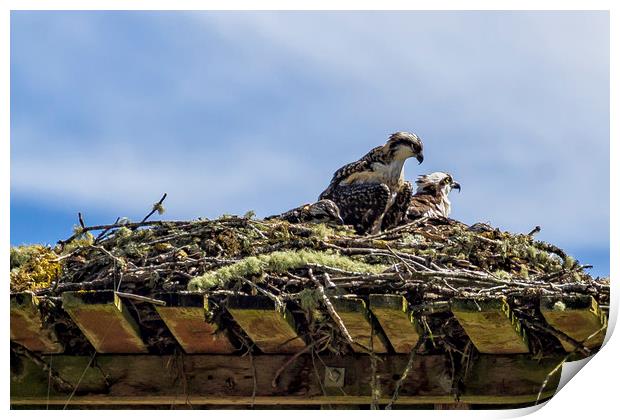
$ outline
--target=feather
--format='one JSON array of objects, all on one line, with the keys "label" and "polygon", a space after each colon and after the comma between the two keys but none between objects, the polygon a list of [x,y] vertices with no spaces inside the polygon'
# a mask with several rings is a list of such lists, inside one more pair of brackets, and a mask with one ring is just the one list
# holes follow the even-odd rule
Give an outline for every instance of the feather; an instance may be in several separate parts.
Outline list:
[{"label": "feather", "polygon": [[341,225],[344,223],[339,210],[335,203],[330,200],[319,200],[318,202],[303,205],[285,212],[279,215],[270,216],[265,218],[266,220],[273,219],[278,219],[287,221],[291,223],[324,223],[332,225]]},{"label": "feather", "polygon": [[[410,184],[405,185],[403,170],[405,161],[411,157],[416,157],[420,164],[423,160],[422,149],[422,142],[415,134],[404,132],[398,132],[391,135],[385,145],[375,147],[358,160],[343,166],[335,172],[328,187],[320,194],[319,199],[330,199],[339,207],[344,223],[353,225],[359,233],[377,232],[385,226],[391,226],[400,222],[406,215],[406,209],[411,196],[412,188]],[[383,221],[387,214],[387,222]],[[394,203],[398,203],[393,209]]]},{"label": "feather", "polygon": [[372,170],[372,163],[381,161],[383,145],[374,148],[360,159],[357,161],[344,165],[335,172],[329,185],[319,198],[322,199],[330,197],[335,187],[348,178],[353,174]]},{"label": "feather", "polygon": [[455,182],[450,174],[442,172],[434,172],[434,173],[420,176],[416,181],[417,187],[416,193],[411,199],[407,212],[407,218],[411,220],[423,217],[435,217],[433,218],[443,217],[448,218],[451,211],[451,204],[448,195],[453,188],[460,188],[459,184]]}]

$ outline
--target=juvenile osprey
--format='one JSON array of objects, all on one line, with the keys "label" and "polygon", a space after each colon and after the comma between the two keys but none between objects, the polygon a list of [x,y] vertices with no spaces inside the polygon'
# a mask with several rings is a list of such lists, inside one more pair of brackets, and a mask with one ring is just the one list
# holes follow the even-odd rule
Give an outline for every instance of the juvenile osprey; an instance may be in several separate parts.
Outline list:
[{"label": "juvenile osprey", "polygon": [[321,223],[341,225],[344,224],[343,220],[340,215],[339,209],[333,201],[329,200],[321,200],[311,204],[306,204],[278,215],[270,216],[266,218],[266,220],[273,219],[285,220],[291,223],[302,223],[306,222],[313,223]]},{"label": "juvenile osprey", "polygon": [[455,181],[450,174],[442,172],[435,172],[430,174],[421,176],[416,180],[417,190],[415,194],[411,199],[407,213],[407,218],[411,220],[423,217],[448,217],[451,210],[451,204],[448,198],[448,195],[452,189],[458,189],[460,193],[461,185]]},{"label": "juvenile osprey", "polygon": [[[381,229],[397,224],[405,217],[412,190],[411,184],[404,181],[403,167],[406,160],[411,157],[416,157],[419,163],[423,162],[422,141],[418,136],[412,133],[404,132],[398,132],[391,135],[385,145],[374,148],[359,160],[344,166],[335,172],[329,186],[321,194],[319,199],[330,199],[336,204],[345,223],[353,225],[358,233],[377,232]],[[384,216],[387,216],[384,224]]]}]

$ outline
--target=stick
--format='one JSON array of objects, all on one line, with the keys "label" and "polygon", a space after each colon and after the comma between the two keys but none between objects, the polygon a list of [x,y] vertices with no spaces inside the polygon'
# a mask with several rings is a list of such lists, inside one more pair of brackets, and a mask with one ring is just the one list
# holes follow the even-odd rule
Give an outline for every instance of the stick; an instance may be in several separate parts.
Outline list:
[{"label": "stick", "polygon": [[194,223],[214,223],[210,220],[186,221],[173,220],[175,221],[147,221],[143,222],[121,223],[116,222],[112,224],[97,225],[91,226],[86,226],[81,232],[72,235],[67,239],[58,241],[57,243],[62,245],[70,242],[78,236],[88,231],[94,231],[124,227],[131,229],[139,227],[160,225],[158,226],[169,225],[182,226]]},{"label": "stick", "polygon": [[85,227],[85,225],[82,214],[81,212],[78,212],[78,220],[80,225],[82,229],[82,231]]},{"label": "stick", "polygon": [[[575,346],[575,348],[572,352],[568,353],[556,367],[548,373],[539,390],[535,404],[536,405],[539,401],[544,390],[547,384],[550,379],[563,365],[567,360],[579,350],[579,346]],[[584,348],[583,343],[587,342],[591,338],[595,336],[605,329],[608,326],[604,326],[599,329],[591,334],[583,340],[581,342],[577,342],[580,347]]]},{"label": "stick", "polygon": [[533,237],[533,236],[541,231],[541,227],[537,225],[537,226],[528,233],[527,236]]},{"label": "stick", "polygon": [[74,389],[74,385],[69,382],[60,376],[60,375],[56,370],[52,369],[48,363],[44,361],[41,357],[22,346],[16,343],[11,342],[11,348],[16,354],[21,355],[25,357],[30,360],[44,371],[49,373],[49,379],[54,382],[59,390],[63,392],[69,392]]},{"label": "stick", "polygon": [[[97,244],[100,240],[104,238],[105,234],[110,231],[111,227],[108,227],[100,232],[100,234],[95,238],[94,243],[95,244]],[[118,224],[119,220],[120,222],[120,217],[117,217],[116,222],[115,220],[114,225]]]},{"label": "stick", "polygon": [[413,365],[413,363],[417,351],[421,345],[425,338],[424,334],[418,341],[412,350],[411,350],[409,358],[406,366],[396,384],[394,392],[392,396],[391,400],[385,409],[390,411],[394,402],[398,399],[400,388],[402,384],[407,377]]},{"label": "stick", "polygon": [[308,269],[308,275],[313,282],[316,286],[325,304],[328,311],[338,326],[348,343],[352,346],[356,344],[344,324],[342,320],[338,314],[335,310],[330,300],[326,294],[323,285],[313,276],[312,269]]},{"label": "stick", "polygon": [[165,301],[134,294],[130,293],[122,292],[115,292],[118,296],[137,301],[150,303],[155,305],[162,306],[166,306],[166,302]]},{"label": "stick", "polygon": [[150,213],[149,213],[144,217],[140,223],[142,223],[146,222],[149,217],[157,211],[161,211],[162,208],[163,210],[162,204],[165,199],[166,199],[168,193],[164,193],[160,200],[156,203],[154,204],[152,209]]},{"label": "stick", "polygon": [[329,337],[325,337],[321,339],[308,345],[304,348],[295,354],[284,363],[277,371],[273,378],[271,383],[273,388],[277,388],[277,384],[279,376],[281,375],[283,371],[299,357],[303,354],[314,348],[315,345],[321,343]]}]

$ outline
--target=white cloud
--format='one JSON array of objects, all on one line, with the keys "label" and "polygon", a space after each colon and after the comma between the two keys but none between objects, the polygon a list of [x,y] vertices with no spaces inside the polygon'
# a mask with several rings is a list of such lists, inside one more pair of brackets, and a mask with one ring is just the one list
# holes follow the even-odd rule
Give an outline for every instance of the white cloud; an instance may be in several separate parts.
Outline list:
[{"label": "white cloud", "polygon": [[[165,191],[171,196],[167,201],[172,216],[183,217],[216,216],[223,213],[234,212],[238,213],[255,208],[274,211],[267,203],[261,203],[261,191],[268,191],[272,196],[281,190],[302,195],[307,192],[309,181],[314,175],[313,170],[295,156],[262,150],[259,143],[254,147],[233,148],[226,156],[209,154],[208,147],[194,150],[176,148],[174,143],[169,144],[152,160],[145,151],[128,142],[121,147],[102,147],[98,145],[71,151],[50,149],[37,153],[13,156],[11,167],[12,179],[11,183],[12,191],[21,196],[47,202],[56,206],[81,209],[85,207],[133,213],[143,211]],[[291,191],[291,186],[295,186],[297,190]]]}]

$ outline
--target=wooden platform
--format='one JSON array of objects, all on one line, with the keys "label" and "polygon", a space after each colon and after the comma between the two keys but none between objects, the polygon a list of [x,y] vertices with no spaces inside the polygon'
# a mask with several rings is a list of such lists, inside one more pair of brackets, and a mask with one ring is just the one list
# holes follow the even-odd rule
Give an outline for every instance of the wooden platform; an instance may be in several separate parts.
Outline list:
[{"label": "wooden platform", "polygon": [[139,329],[135,321],[125,308],[120,297],[112,291],[102,292],[66,292],[62,294],[63,309],[68,313],[96,350],[100,353],[146,353],[147,349],[141,338]]},{"label": "wooden platform", "polygon": [[496,354],[507,354],[528,353],[529,351],[526,334],[519,320],[515,317],[506,301],[502,299],[452,299],[451,305],[452,312],[466,332],[475,346],[481,353]]},{"label": "wooden platform", "polygon": [[[189,355],[176,359],[166,356],[142,355],[102,355],[96,357],[96,367],[89,366],[89,356],[53,356],[53,366],[70,383],[79,385],[73,397],[52,387],[47,398],[49,376],[37,366],[26,360],[21,373],[13,378],[11,390],[11,406],[51,405],[61,407],[65,405],[162,405],[168,408],[172,405],[204,404],[223,405],[237,404],[298,405],[325,404],[370,404],[372,400],[370,384],[371,366],[369,356],[358,354],[343,357],[326,356],[315,362],[345,369],[342,388],[321,388],[321,383],[325,380],[323,371],[316,377],[311,355],[302,355],[282,370],[275,388],[272,381],[278,372],[290,359],[290,355],[266,355],[250,357],[215,355]],[[524,356],[497,356],[481,355],[472,366],[460,398],[461,402],[479,404],[514,404],[535,402],[542,382],[561,359],[559,355],[536,361]],[[455,403],[455,398],[451,391],[451,373],[445,368],[449,363],[446,355],[416,357],[407,379],[402,383],[398,404],[418,404]],[[403,371],[409,358],[405,355],[384,355],[377,366],[379,402],[385,404],[391,401],[395,386],[394,375]],[[558,385],[559,371],[550,380],[542,398],[550,397]]]},{"label": "wooden platform", "polygon": [[227,309],[234,319],[260,350],[266,353],[295,353],[306,347],[305,343],[297,333],[292,316],[286,309],[278,310],[272,300],[265,296],[254,296],[250,297],[240,296],[230,297],[227,305]]},{"label": "wooden platform", "polygon": [[235,348],[228,337],[227,333],[223,331],[218,331],[217,325],[206,321],[206,311],[208,307],[208,297],[198,293],[186,294],[169,293],[157,295],[157,298],[166,302],[166,306],[155,306],[156,310],[185,352],[189,354],[200,353],[210,353],[223,354],[235,352]]},{"label": "wooden platform", "polygon": [[370,295],[369,298],[371,311],[376,317],[396,353],[410,353],[420,339],[420,328],[417,322],[410,312],[408,303],[404,297],[399,295]]},{"label": "wooden platform", "polygon": [[[307,344],[299,334],[290,309],[277,307],[272,300],[264,296],[231,297],[226,304],[226,311],[252,349],[252,357],[234,346],[234,341],[206,319],[210,303],[207,295],[182,293],[157,295],[165,304],[154,308],[185,353],[149,354],[141,328],[126,308],[122,298],[112,291],[64,293],[62,297],[63,308],[97,351],[98,355],[63,355],[63,344],[42,321],[39,301],[31,294],[11,295],[11,341],[35,353],[36,361],[23,352],[11,359],[11,403],[14,407],[53,406],[165,406],[191,404],[220,405],[258,404],[263,405],[371,404],[370,376],[373,369],[368,353],[370,347],[379,358],[376,363],[378,402],[384,404],[390,401],[396,381],[401,376],[411,352],[420,339],[421,331],[405,299],[397,295],[372,295],[367,299],[331,296],[333,307],[355,343],[351,352],[341,356],[309,354]],[[569,343],[562,343],[565,353],[537,355],[536,359],[529,352],[528,339],[520,322],[504,300],[463,299],[450,302],[453,314],[476,347],[467,371],[453,372],[447,355],[414,355],[412,367],[400,390],[399,404],[455,404],[453,378],[462,378],[460,402],[474,404],[522,404],[535,402],[545,378],[572,349]],[[558,301],[542,299],[540,309],[550,326],[594,348],[602,342],[608,319],[589,295]],[[542,399],[552,396],[562,369],[557,369],[543,390]],[[50,378],[60,378],[77,391],[70,399],[63,386],[56,387]],[[339,381],[326,381],[326,371],[342,372]],[[50,363],[57,376],[49,375],[46,364]]]},{"label": "wooden platform", "polygon": [[[542,298],[540,306],[541,312],[549,324],[579,342],[583,342],[584,346],[594,348],[600,346],[604,340],[607,328],[607,317],[601,310],[597,302],[591,296],[574,296],[560,299],[554,298]],[[564,340],[559,340],[567,352],[573,351],[575,347],[570,343]]]},{"label": "wooden platform", "polygon": [[357,298],[350,298],[332,297],[331,301],[335,309],[354,342],[354,350],[364,352],[371,350],[377,353],[387,353],[386,339],[377,331],[373,329],[372,323],[368,309],[364,300]]},{"label": "wooden platform", "polygon": [[44,326],[42,315],[39,308],[39,300],[31,293],[19,293],[11,295],[10,308],[10,336],[12,341],[20,344],[32,351],[44,353],[63,353],[63,345],[59,342],[55,332]]}]

